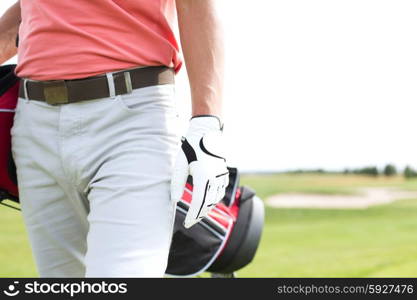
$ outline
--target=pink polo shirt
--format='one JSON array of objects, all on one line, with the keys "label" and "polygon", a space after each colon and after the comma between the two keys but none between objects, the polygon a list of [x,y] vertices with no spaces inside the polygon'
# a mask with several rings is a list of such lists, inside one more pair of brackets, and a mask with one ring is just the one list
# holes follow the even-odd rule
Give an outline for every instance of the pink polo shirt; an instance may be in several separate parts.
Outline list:
[{"label": "pink polo shirt", "polygon": [[181,65],[178,45],[173,30],[175,19],[175,0],[20,0],[22,19],[19,32],[18,64],[16,71],[17,76],[38,80],[74,79],[92,76],[107,72],[141,66],[149,66],[164,65],[175,68],[178,72]]}]

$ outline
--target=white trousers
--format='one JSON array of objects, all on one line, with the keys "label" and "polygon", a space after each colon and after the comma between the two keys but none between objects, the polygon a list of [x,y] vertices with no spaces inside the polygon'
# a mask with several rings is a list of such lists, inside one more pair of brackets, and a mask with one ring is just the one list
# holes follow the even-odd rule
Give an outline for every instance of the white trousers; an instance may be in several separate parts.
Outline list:
[{"label": "white trousers", "polygon": [[24,220],[40,277],[163,277],[166,268],[173,226],[175,203],[170,200],[170,179],[175,156],[179,148],[178,116],[176,110],[173,85],[161,85],[134,90],[129,94],[114,97],[54,106],[38,101],[19,98],[12,134],[12,148],[17,170],[20,199]]}]

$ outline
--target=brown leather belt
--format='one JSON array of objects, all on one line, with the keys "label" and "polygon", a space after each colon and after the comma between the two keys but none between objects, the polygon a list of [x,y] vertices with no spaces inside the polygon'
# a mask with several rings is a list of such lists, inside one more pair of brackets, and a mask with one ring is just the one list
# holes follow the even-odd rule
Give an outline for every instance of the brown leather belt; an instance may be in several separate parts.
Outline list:
[{"label": "brown leather belt", "polygon": [[134,89],[158,85],[174,83],[174,69],[163,66],[145,67],[119,71],[102,75],[80,79],[66,80],[36,81],[25,79],[21,80],[19,92],[19,97],[46,102],[52,105],[64,104],[109,97],[115,95],[120,95],[129,93]]}]

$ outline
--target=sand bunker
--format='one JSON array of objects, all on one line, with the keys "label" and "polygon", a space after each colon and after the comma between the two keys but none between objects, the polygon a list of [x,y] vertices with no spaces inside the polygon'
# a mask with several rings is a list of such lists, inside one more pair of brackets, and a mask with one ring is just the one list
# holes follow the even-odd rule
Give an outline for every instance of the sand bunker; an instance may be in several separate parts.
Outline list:
[{"label": "sand bunker", "polygon": [[396,200],[417,198],[417,192],[405,191],[392,188],[365,188],[358,190],[358,194],[354,195],[332,195],[310,194],[290,193],[277,195],[270,197],[266,200],[267,204],[274,207],[287,208],[313,208],[336,209],[364,209],[371,206],[384,204],[392,202]]}]

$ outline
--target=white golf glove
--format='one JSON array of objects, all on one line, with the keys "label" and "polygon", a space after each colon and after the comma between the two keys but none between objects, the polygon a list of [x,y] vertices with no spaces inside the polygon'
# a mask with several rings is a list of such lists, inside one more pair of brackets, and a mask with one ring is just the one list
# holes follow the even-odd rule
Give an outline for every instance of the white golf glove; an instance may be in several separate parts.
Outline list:
[{"label": "white golf glove", "polygon": [[183,194],[186,182],[188,176],[191,175],[193,179],[193,185],[192,200],[184,222],[184,227],[189,228],[200,221],[225,195],[225,190],[229,181],[229,175],[225,159],[223,158],[222,125],[220,119],[215,116],[206,115],[192,117],[186,136],[182,138],[182,145],[176,160],[171,183],[171,196],[174,201],[180,200]]}]

